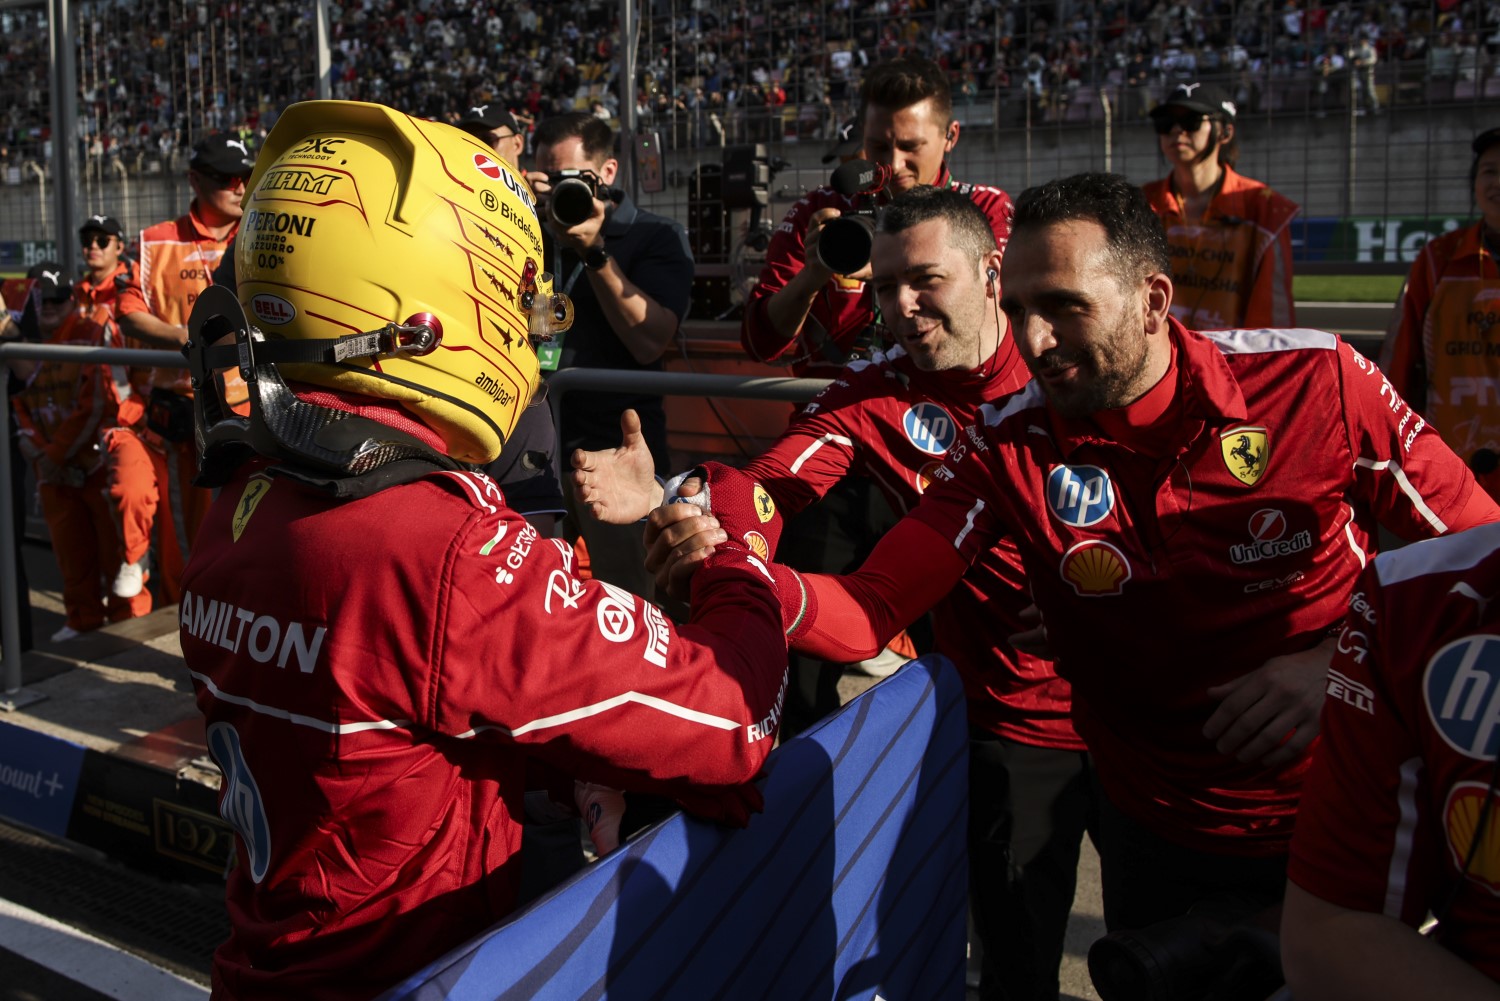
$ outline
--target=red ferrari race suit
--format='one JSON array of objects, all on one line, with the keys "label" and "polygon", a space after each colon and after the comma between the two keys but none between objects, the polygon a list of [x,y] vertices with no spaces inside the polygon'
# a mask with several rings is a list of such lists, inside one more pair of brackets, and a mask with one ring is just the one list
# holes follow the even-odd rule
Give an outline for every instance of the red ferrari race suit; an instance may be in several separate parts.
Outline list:
[{"label": "red ferrari race suit", "polygon": [[212,753],[224,773],[219,810],[237,832],[237,862],[226,887],[233,934],[214,957],[214,996],[242,998],[366,999],[492,924],[511,909],[517,885],[526,760],[532,754],[568,774],[610,786],[675,794],[734,786],[754,777],[774,741],[784,688],[785,646],[775,589],[760,562],[730,548],[695,589],[691,623],[678,628],[653,606],[611,585],[577,578],[571,546],[542,537],[506,504],[497,486],[480,473],[435,472],[360,499],[340,500],[276,474],[259,461],[243,466],[213,504],[185,574],[180,637]]},{"label": "red ferrari race suit", "polygon": [[[1495,759],[1500,744],[1500,610],[1492,600],[1500,586],[1500,526],[1490,526],[1382,554],[1367,570],[1354,597],[1329,676],[1321,749],[1309,774],[1288,870],[1290,879],[1309,893],[1345,908],[1381,914],[1420,928],[1431,912],[1439,916],[1435,940],[1497,982],[1500,976],[1500,792],[1495,785]],[[1478,833],[1479,817],[1489,811],[1484,832]]]},{"label": "red ferrari race suit", "polygon": [[[101,432],[114,423],[119,399],[106,365],[51,361],[40,363],[14,400],[21,450],[33,461],[44,516],[63,581],[63,600],[68,626],[81,632],[99,628],[107,617],[114,622],[146,614],[151,608],[150,594],[144,591],[129,600],[106,594],[106,581],[112,580],[121,560],[121,545],[114,515],[105,495],[107,480],[100,445]],[[92,347],[118,346],[117,332],[107,308],[78,305],[50,337],[48,343]],[[41,460],[48,462],[56,472],[44,471]]]},{"label": "red ferrari race suit", "polygon": [[1172,315],[1194,330],[1295,326],[1290,225],[1299,206],[1263,183],[1243,176],[1226,165],[1220,189],[1200,219],[1187,219],[1168,178],[1145,184],[1142,189],[1166,229],[1172,260],[1173,298]]},{"label": "red ferrari race suit", "polygon": [[1451,448],[1471,465],[1479,482],[1493,496],[1500,497],[1500,342],[1493,338],[1500,320],[1500,270],[1493,249],[1484,245],[1482,222],[1436,238],[1424,246],[1410,272],[1381,352],[1381,365],[1395,387],[1437,428]]},{"label": "red ferrari race suit", "polygon": [[[147,429],[147,400],[142,397],[140,407],[128,405],[120,423],[135,430],[153,464],[153,477],[159,500],[155,512],[160,558],[159,579],[165,603],[178,601],[183,564],[212,498],[211,491],[191,485],[199,470],[191,426],[191,389],[185,369],[156,368],[150,389],[155,392],[157,415],[175,411],[178,419],[169,423],[167,432]],[[186,215],[151,226],[140,233],[138,249],[141,275],[121,292],[115,307],[117,315],[146,311],[169,324],[185,327],[197,296],[212,283],[211,275],[236,232],[232,230],[220,240],[211,235],[196,213],[196,202]],[[236,374],[226,376],[227,402],[232,406],[244,401],[244,385]],[[116,474],[128,476],[138,463],[132,447]],[[148,495],[145,485],[134,480],[121,489],[139,497]]]},{"label": "red ferrari race suit", "polygon": [[[820,291],[797,337],[784,338],[771,326],[766,312],[768,299],[787,285],[805,266],[805,237],[813,213],[831,207],[845,212],[855,207],[853,199],[824,186],[809,193],[792,206],[772,236],[762,273],[745,306],[740,341],[749,356],[761,361],[789,364],[797,376],[833,378],[858,347],[868,347],[868,338],[861,342],[876,319],[873,295],[862,280],[836,276]],[[1008,241],[1013,207],[1010,197],[1000,188],[955,182],[945,163],[933,185],[958,190],[969,196],[989,220],[1002,253]]]},{"label": "red ferrari race suit", "polygon": [[[1430,426],[1395,394],[1376,367],[1331,334],[1307,330],[1194,333],[1172,320],[1173,368],[1149,394],[1164,405],[1161,418],[1130,434],[1125,413],[1107,431],[1098,420],[1061,418],[1035,382],[997,407],[985,407],[981,441],[945,466],[913,515],[889,534],[860,572],[837,583],[811,578],[821,609],[838,608],[838,591],[850,596],[879,635],[925,608],[918,590],[939,590],[1003,536],[1014,537],[1062,676],[1072,683],[1075,724],[1093,754],[1101,789],[1125,816],[1169,842],[1217,855],[1274,856],[1286,853],[1309,754],[1281,769],[1222,755],[1202,730],[1219,703],[1207,690],[1251,673],[1272,657],[1311,649],[1340,620],[1379,523],[1404,538],[1433,536],[1500,518],[1500,512]],[[819,632],[848,632],[848,615],[833,614]],[[798,631],[794,643],[819,649],[825,638]]]}]

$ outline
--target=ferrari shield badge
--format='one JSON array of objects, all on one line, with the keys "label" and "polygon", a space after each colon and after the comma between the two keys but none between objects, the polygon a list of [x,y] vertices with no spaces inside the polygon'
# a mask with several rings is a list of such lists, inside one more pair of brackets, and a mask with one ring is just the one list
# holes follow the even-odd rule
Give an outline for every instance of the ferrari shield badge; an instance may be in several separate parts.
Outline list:
[{"label": "ferrari shield badge", "polygon": [[267,477],[255,476],[249,480],[235,509],[231,525],[233,541],[238,541],[252,515],[271,487],[271,482]]},{"label": "ferrari shield badge", "polygon": [[1255,486],[1266,472],[1269,454],[1269,441],[1267,429],[1259,426],[1238,426],[1220,433],[1221,452],[1229,472],[1247,486]]}]

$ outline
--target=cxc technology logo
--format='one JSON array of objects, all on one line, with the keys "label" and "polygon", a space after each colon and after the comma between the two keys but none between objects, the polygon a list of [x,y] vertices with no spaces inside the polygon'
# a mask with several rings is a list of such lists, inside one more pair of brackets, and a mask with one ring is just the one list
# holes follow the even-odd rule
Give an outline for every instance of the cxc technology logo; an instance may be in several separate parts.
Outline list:
[{"label": "cxc technology logo", "polygon": [[1062,523],[1075,527],[1087,527],[1099,523],[1111,513],[1115,502],[1115,497],[1111,480],[1103,469],[1090,465],[1070,466],[1060,465],[1053,468],[1047,477],[1046,496],[1049,509]]},{"label": "cxc technology logo", "polygon": [[1423,680],[1423,692],[1429,718],[1443,739],[1455,750],[1469,758],[1492,761],[1500,750],[1500,635],[1476,635],[1456,640],[1444,646],[1429,661]]},{"label": "cxc technology logo", "polygon": [[910,407],[902,417],[902,426],[908,440],[917,448],[926,454],[940,456],[945,454],[955,441],[958,429],[957,424],[944,408],[934,403],[924,402]]}]

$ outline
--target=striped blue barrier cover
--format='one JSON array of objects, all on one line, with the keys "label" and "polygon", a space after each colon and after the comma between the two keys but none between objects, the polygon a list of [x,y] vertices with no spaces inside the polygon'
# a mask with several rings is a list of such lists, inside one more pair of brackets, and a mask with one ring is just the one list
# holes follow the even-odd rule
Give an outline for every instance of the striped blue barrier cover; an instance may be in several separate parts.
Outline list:
[{"label": "striped blue barrier cover", "polygon": [[386,993],[383,999],[503,999],[551,1001],[671,999],[885,999],[963,999],[966,931],[967,728],[962,687],[949,661],[934,657],[911,662],[818,727],[791,740],[771,755],[764,784],[765,810],[743,830],[726,829],[678,814],[661,823],[481,936],[460,947]]}]

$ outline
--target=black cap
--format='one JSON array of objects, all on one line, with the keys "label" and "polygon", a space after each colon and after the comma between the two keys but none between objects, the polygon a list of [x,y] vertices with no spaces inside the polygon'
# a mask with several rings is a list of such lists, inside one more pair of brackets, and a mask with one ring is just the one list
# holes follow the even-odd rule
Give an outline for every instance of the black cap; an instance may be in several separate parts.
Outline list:
[{"label": "black cap", "polygon": [[34,265],[26,272],[26,277],[37,281],[38,293],[43,300],[49,302],[59,302],[69,300],[72,295],[71,284],[65,279],[65,267],[56,261],[44,261]]},{"label": "black cap", "polygon": [[1152,110],[1153,116],[1167,108],[1177,107],[1233,121],[1237,113],[1236,105],[1224,90],[1212,84],[1195,82],[1178,84],[1160,104]]},{"label": "black cap", "polygon": [[1485,131],[1476,136],[1471,145],[1472,151],[1476,157],[1483,155],[1490,147],[1500,143],[1500,126]]},{"label": "black cap", "polygon": [[497,102],[469,108],[456,124],[458,128],[476,135],[487,133],[498,128],[505,128],[514,133],[523,135],[524,131],[518,124],[513,114]]},{"label": "black cap", "polygon": [[858,154],[862,147],[862,129],[860,119],[856,116],[844,122],[837,131],[837,142],[822,156],[822,162],[826,164]]},{"label": "black cap", "polygon": [[92,232],[101,232],[107,235],[118,237],[123,241],[125,237],[124,229],[115,218],[101,215],[91,215],[79,229],[80,236]]},{"label": "black cap", "polygon": [[220,132],[206,135],[193,145],[189,165],[190,169],[196,171],[208,171],[227,176],[240,176],[248,178],[255,165],[255,159],[244,141],[235,135]]}]

